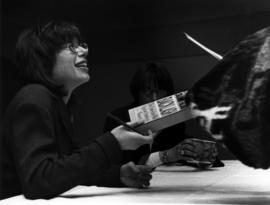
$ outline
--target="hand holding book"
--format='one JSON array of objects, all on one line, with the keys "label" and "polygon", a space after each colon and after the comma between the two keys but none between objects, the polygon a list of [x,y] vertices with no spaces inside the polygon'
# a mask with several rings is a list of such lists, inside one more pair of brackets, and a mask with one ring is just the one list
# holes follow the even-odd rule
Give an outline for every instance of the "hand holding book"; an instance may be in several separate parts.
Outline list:
[{"label": "hand holding book", "polygon": [[134,127],[135,127],[143,123],[143,121],[142,120],[134,122],[130,122],[126,123],[122,121],[116,117],[112,115],[110,116],[115,120],[121,125],[113,129],[111,132],[115,137],[119,143],[121,150],[135,150],[142,145],[147,144],[152,144],[153,142],[154,135],[151,131],[151,133],[147,135],[140,134]]}]

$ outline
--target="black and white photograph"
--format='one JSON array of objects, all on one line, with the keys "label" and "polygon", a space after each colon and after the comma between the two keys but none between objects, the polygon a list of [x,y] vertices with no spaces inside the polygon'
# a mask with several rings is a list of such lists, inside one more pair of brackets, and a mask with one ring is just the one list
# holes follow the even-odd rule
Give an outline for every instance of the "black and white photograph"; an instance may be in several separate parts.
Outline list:
[{"label": "black and white photograph", "polygon": [[1,79],[0,90],[0,205],[26,205],[137,204],[165,204],[270,205],[270,1],[266,0],[112,0],[0,0],[0,50],[1,60],[0,75]]}]

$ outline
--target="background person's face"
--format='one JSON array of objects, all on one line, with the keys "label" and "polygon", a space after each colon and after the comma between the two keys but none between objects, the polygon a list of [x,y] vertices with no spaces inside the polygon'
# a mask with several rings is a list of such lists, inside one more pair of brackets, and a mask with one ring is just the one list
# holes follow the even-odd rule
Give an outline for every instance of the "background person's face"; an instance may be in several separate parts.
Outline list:
[{"label": "background person's face", "polygon": [[54,80],[58,83],[64,85],[65,89],[69,91],[88,81],[89,81],[90,77],[88,71],[87,60],[86,58],[88,54],[88,49],[79,46],[77,49],[77,53],[70,52],[72,51],[67,48],[63,49],[56,55],[56,61],[55,66],[54,66],[52,75]]},{"label": "background person's face", "polygon": [[147,90],[140,91],[139,94],[139,104],[143,104],[151,102],[156,100],[167,96],[168,95],[167,91],[166,91],[162,89],[156,89],[154,90],[150,89],[145,89]]}]

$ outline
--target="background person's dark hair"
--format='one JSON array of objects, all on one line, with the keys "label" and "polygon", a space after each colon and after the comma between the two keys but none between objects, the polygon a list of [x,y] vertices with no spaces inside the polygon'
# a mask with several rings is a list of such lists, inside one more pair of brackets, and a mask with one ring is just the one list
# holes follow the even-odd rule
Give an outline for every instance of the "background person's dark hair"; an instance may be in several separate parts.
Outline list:
[{"label": "background person's dark hair", "polygon": [[162,89],[166,91],[168,95],[174,94],[174,88],[173,81],[170,74],[169,73],[165,67],[162,64],[151,62],[147,63],[136,71],[131,81],[130,86],[130,91],[136,103],[140,102],[139,101],[139,92],[144,90],[148,88],[146,86],[150,84],[148,83],[153,83],[158,89]]},{"label": "background person's dark hair", "polygon": [[53,90],[61,93],[62,85],[59,85],[54,82],[51,77],[54,64],[56,60],[56,54],[61,50],[62,46],[68,43],[72,43],[75,38],[81,41],[81,36],[78,27],[73,24],[65,22],[58,22],[52,21],[42,25],[38,24],[23,31],[20,35],[17,42],[16,47],[16,63],[19,70],[19,74],[23,84],[34,83],[40,83]]}]

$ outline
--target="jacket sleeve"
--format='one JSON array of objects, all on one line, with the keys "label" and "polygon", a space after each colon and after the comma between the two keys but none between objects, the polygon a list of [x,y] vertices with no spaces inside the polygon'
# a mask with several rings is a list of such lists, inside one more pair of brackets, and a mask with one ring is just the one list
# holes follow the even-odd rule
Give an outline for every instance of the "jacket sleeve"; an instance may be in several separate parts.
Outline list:
[{"label": "jacket sleeve", "polygon": [[51,198],[77,185],[87,183],[92,185],[96,185],[98,180],[105,172],[110,167],[112,162],[120,161],[121,152],[118,142],[111,133],[105,134],[89,145],[75,151],[72,154],[64,156],[58,153],[57,142],[52,121],[54,120],[50,112],[41,106],[30,104],[24,104],[17,107],[12,118],[11,125],[11,135],[9,141],[10,148],[14,158],[17,171],[22,185],[23,193],[27,198],[35,199],[36,198]]},{"label": "jacket sleeve", "polygon": [[103,174],[100,177],[96,184],[97,186],[110,187],[124,187],[127,186],[123,184],[120,179],[120,175],[121,165],[119,164],[114,164]]},{"label": "jacket sleeve", "polygon": [[108,117],[106,117],[103,129],[103,132],[106,132],[110,131],[116,127],[119,126],[118,124]]}]

